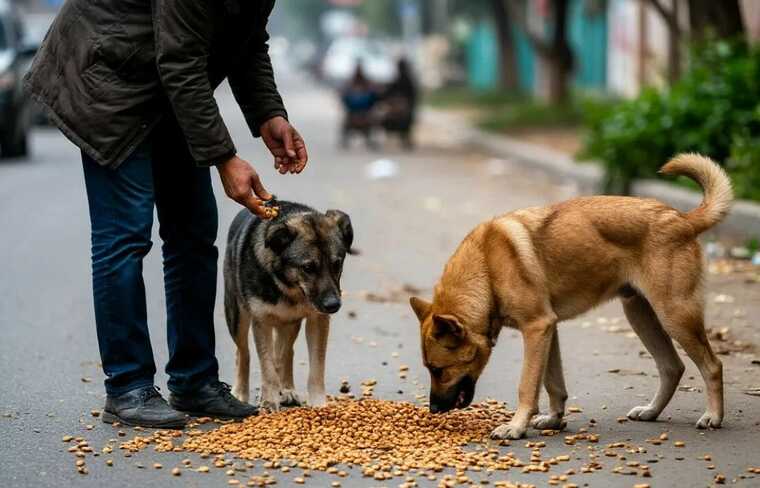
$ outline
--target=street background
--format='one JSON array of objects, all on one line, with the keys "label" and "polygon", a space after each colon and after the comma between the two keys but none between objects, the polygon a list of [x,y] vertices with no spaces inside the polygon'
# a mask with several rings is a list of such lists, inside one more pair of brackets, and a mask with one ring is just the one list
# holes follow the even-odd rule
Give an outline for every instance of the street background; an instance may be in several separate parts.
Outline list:
[{"label": "street background", "polygon": [[[252,138],[226,84],[217,91],[217,99],[241,155],[255,165],[268,189],[280,198],[303,202],[320,210],[339,208],[351,215],[359,256],[348,257],[342,282],[346,295],[342,310],[333,318],[327,357],[327,394],[336,394],[344,377],[358,393],[362,380],[376,378],[375,396],[380,399],[418,401],[417,395],[427,394],[428,377],[420,358],[418,324],[407,303],[410,293],[427,297],[446,260],[469,230],[482,220],[518,208],[552,203],[578,194],[578,185],[466,143],[462,128],[473,126],[568,153],[579,150],[586,132],[598,129],[574,118],[571,124],[525,122],[567,112],[548,82],[518,96],[536,103],[518,105],[495,66],[468,66],[466,51],[474,48],[469,64],[486,57],[496,26],[480,23],[477,9],[460,14],[455,1],[436,3],[452,15],[430,18],[432,33],[425,33],[423,2],[400,2],[398,25],[385,32],[368,2],[346,2],[340,10],[357,16],[332,22],[353,27],[339,39],[365,38],[381,32],[384,42],[377,77],[403,53],[411,58],[427,96],[419,111],[413,151],[380,136],[377,149],[355,141],[343,150],[340,131],[343,109],[337,89],[346,79],[330,79],[322,64],[313,64],[325,36],[283,36],[302,18],[283,19],[296,2],[308,14],[307,2],[280,1],[273,22],[273,55],[279,83],[293,124],[301,131],[310,151],[310,165],[301,176],[278,176],[262,143]],[[35,125],[29,132],[29,157],[0,159],[0,440],[0,486],[226,486],[225,469],[172,477],[168,470],[189,455],[144,451],[126,459],[121,452],[88,460],[89,475],[79,475],[62,436],[83,436],[97,450],[120,430],[101,423],[90,411],[102,409],[104,398],[92,306],[89,253],[89,224],[79,151],[54,128]],[[570,406],[568,434],[585,427],[600,435],[599,450],[621,441],[628,448],[598,459],[604,470],[569,477],[577,486],[713,486],[718,475],[739,486],[760,486],[760,457],[758,450],[760,435],[760,266],[753,264],[759,236],[723,231],[705,236],[709,271],[706,277],[707,326],[724,365],[727,414],[721,431],[696,431],[694,423],[704,409],[703,381],[690,361],[678,392],[657,423],[621,421],[631,407],[649,401],[658,383],[654,364],[630,329],[617,302],[559,326]],[[505,330],[477,389],[476,401],[494,397],[514,409],[523,347],[516,331]],[[155,247],[144,263],[151,334],[158,370],[156,385],[165,388],[166,336],[160,252]],[[644,86],[668,87],[668,62],[664,62],[658,79],[637,78],[636,83],[615,85],[612,75],[599,82],[617,94],[604,107],[630,107]],[[216,313],[217,348],[222,380],[232,382],[235,348],[226,330],[219,292]],[[586,445],[564,446],[563,436],[540,437],[531,430],[532,439],[546,442],[546,455],[570,454],[563,468],[577,469],[589,462]],[[226,229],[240,207],[227,199],[215,178],[220,214],[219,248],[223,256]],[[547,485],[549,474],[513,471],[478,478]],[[304,339],[298,338],[296,353],[296,386],[303,392],[307,369]],[[342,486],[397,486],[402,480],[381,483],[353,471]],[[638,11],[641,1],[575,2]],[[489,125],[493,109],[522,115],[504,125]],[[633,462],[650,465],[652,479],[614,472],[635,472]],[[559,2],[537,1],[527,5],[549,16]],[[435,67],[424,49],[436,51],[443,43],[449,51]],[[291,486],[297,473],[275,473],[279,486]],[[526,441],[516,441],[508,450],[529,459]],[[327,487],[332,478],[315,473],[306,484]],[[260,463],[235,477],[242,481],[267,469]],[[743,10],[748,38],[753,33],[751,10]],[[252,361],[252,388],[260,384],[258,365]],[[43,22],[48,11],[35,6],[33,20]],[[738,148],[726,148],[735,161],[746,161]],[[628,183],[614,177],[610,187],[623,191]],[[407,380],[398,378],[399,365],[411,367]],[[646,441],[665,433],[669,436],[660,446]],[[737,178],[754,177],[757,166],[749,172],[736,171]],[[568,83],[568,97],[575,97],[579,84]],[[669,48],[654,37],[649,42],[667,52]],[[690,63],[684,58],[682,77],[688,77]],[[750,122],[748,140],[759,136]],[[453,51],[462,42],[482,43]],[[688,28],[685,6],[678,14]],[[139,433],[125,428],[128,439]],[[421,478],[420,486],[437,486]]]}]

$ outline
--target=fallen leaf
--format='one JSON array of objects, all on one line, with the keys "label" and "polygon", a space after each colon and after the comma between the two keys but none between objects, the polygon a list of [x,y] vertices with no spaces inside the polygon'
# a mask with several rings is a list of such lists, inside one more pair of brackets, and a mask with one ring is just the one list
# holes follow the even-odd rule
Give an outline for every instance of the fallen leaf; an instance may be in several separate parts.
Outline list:
[{"label": "fallen leaf", "polygon": [[629,369],[614,368],[607,371],[610,373],[617,374],[623,376],[647,376],[647,372]]}]

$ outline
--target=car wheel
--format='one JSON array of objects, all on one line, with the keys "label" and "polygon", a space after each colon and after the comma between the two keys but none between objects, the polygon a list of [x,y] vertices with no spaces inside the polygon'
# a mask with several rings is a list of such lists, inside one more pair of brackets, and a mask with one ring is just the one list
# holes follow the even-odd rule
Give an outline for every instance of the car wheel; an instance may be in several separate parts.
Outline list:
[{"label": "car wheel", "polygon": [[9,158],[24,157],[28,155],[28,137],[26,132],[24,131],[17,135],[13,134],[14,130],[0,136],[0,149],[3,158]]}]

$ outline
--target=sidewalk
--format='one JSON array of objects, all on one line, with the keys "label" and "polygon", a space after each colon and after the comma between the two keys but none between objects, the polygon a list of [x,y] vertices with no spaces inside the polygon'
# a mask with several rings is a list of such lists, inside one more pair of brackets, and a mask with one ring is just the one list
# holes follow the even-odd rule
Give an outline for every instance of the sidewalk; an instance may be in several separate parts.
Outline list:
[{"label": "sidewalk", "polygon": [[[456,112],[426,107],[422,112],[422,125],[429,126],[431,132],[439,131],[448,135],[455,134],[450,140],[473,148],[509,162],[531,168],[539,168],[560,183],[573,186],[578,194],[585,195],[598,193],[604,176],[604,169],[597,163],[586,161],[578,161],[566,153],[547,147],[504,135],[495,134],[475,128],[465,116]],[[710,237],[727,238],[742,244],[748,239],[760,237],[760,203],[741,200],[735,202],[731,214],[718,226],[709,232]],[[633,183],[632,195],[636,196],[659,199],[680,210],[685,210],[697,207],[703,198],[700,193],[670,184],[664,180],[639,180]]]}]

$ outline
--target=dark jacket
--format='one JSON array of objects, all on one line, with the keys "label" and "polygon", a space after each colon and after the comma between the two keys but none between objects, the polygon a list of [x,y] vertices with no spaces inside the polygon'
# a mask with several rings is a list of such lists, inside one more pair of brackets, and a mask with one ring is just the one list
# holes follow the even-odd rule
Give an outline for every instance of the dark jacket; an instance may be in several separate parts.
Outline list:
[{"label": "dark jacket", "polygon": [[253,135],[257,137],[261,123],[276,115],[287,116],[275,84],[268,51],[266,25],[275,0],[67,0],[63,6],[45,39],[25,80],[26,90],[47,109],[51,118],[64,134],[96,161],[105,166],[117,167],[148,134],[163,116],[172,110],[182,129],[191,154],[199,165],[212,165],[234,155],[235,148],[213,97],[213,90],[227,77]]}]

